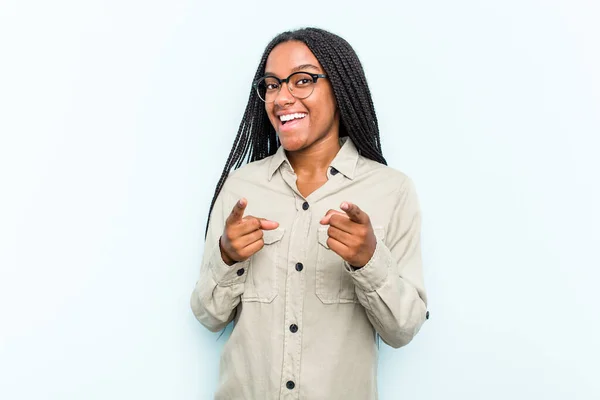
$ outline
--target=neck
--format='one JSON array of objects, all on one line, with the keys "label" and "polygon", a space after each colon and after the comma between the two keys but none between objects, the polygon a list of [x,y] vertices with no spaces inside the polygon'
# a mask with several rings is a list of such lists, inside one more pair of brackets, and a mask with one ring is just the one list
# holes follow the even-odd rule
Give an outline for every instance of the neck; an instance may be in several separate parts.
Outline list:
[{"label": "neck", "polygon": [[328,167],[339,151],[341,147],[339,143],[339,137],[337,133],[334,135],[329,135],[305,149],[293,152],[286,152],[287,157],[298,178],[318,179],[322,177],[326,177]]}]

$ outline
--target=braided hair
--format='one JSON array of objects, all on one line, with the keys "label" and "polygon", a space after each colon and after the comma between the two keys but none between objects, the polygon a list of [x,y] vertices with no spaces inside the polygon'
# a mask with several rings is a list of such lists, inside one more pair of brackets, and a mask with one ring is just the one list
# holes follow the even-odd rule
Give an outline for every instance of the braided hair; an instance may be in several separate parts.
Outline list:
[{"label": "braided hair", "polygon": [[[349,136],[362,156],[386,165],[388,165],[382,153],[377,119],[371,95],[361,63],[356,53],[346,40],[330,32],[316,28],[305,28],[297,30],[284,32],[276,36],[265,49],[254,77],[255,82],[264,75],[267,58],[275,46],[284,42],[297,41],[304,43],[316,57],[330,80],[340,116],[339,137]],[[275,131],[270,122],[264,106],[256,91],[252,89],[236,138],[219,180],[210,206],[205,236],[208,231],[208,222],[217,198],[232,168],[237,169],[246,161],[251,162],[260,160],[274,154],[280,145]]]}]

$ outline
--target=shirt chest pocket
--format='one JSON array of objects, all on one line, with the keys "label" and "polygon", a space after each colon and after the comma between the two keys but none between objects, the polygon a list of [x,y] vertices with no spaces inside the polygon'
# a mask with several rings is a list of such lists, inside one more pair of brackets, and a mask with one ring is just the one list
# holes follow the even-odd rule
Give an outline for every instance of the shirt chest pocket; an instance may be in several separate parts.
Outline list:
[{"label": "shirt chest pocket", "polygon": [[271,303],[278,293],[277,276],[278,266],[281,260],[281,243],[285,231],[282,227],[273,230],[263,231],[263,238],[264,244],[263,248],[253,255],[250,259],[250,263],[248,269],[248,275],[245,282],[244,291],[241,297],[243,302],[256,302]]},{"label": "shirt chest pocket", "polygon": [[[355,290],[355,286],[350,275],[345,269],[344,260],[327,245],[328,234],[327,233],[328,227],[320,227],[317,233],[318,237],[316,275],[316,295],[324,304],[345,303],[359,303]],[[378,240],[383,240],[385,236],[383,227],[372,227]]]}]

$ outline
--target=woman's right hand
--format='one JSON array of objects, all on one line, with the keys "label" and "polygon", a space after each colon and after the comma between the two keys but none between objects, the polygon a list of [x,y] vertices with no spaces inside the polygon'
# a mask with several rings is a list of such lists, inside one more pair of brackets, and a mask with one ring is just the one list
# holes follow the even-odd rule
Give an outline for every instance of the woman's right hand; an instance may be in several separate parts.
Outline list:
[{"label": "woman's right hand", "polygon": [[272,230],[278,227],[279,223],[262,218],[258,218],[253,216],[243,216],[247,203],[247,199],[243,198],[237,202],[225,223],[224,231],[220,239],[220,246],[221,256],[224,262],[228,265],[232,265],[237,262],[244,261],[264,247],[263,236],[263,230]]}]

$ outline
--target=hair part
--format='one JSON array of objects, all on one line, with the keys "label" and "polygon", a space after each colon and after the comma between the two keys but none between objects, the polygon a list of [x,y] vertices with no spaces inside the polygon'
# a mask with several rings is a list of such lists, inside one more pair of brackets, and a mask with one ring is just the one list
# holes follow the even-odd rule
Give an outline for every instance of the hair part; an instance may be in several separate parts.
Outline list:
[{"label": "hair part", "polygon": [[[348,42],[342,38],[325,30],[316,28],[304,28],[284,32],[273,38],[264,51],[254,77],[255,82],[264,75],[267,58],[275,46],[288,41],[298,41],[304,43],[316,57],[330,80],[340,116],[339,137],[349,136],[362,156],[387,165],[382,153],[377,117],[362,65],[356,53]],[[215,202],[231,170],[241,167],[244,162],[258,161],[274,154],[280,145],[275,131],[269,120],[264,104],[253,87],[250,92],[249,99],[231,150],[215,190],[208,214],[205,236],[208,232],[208,225]]]}]

